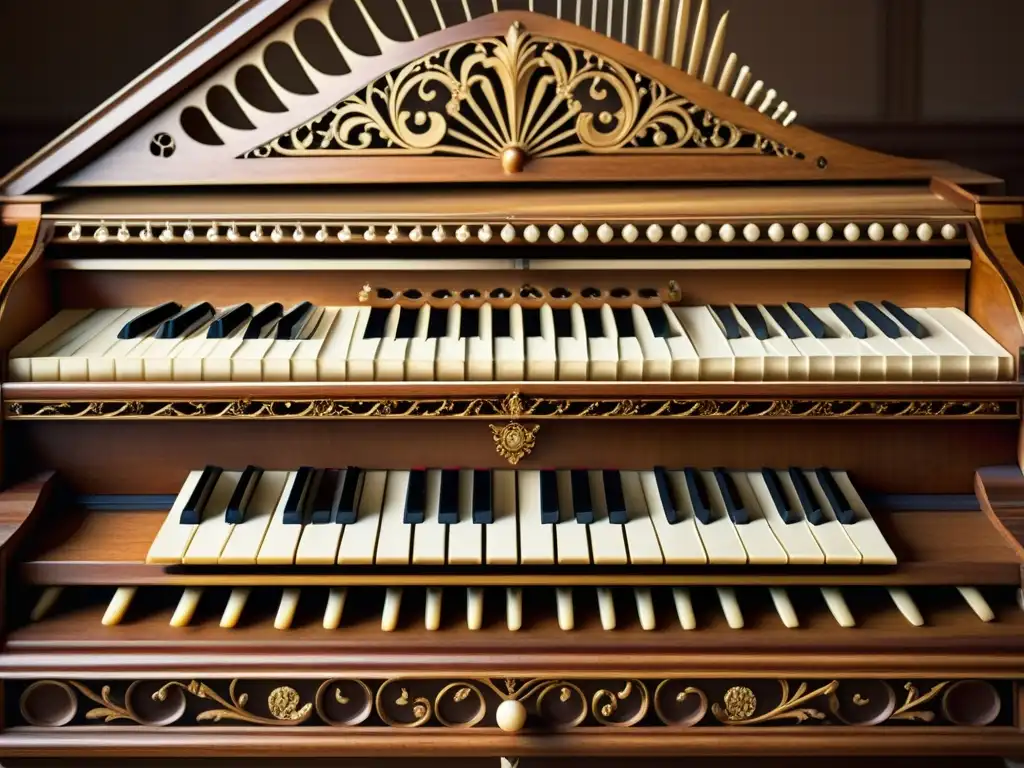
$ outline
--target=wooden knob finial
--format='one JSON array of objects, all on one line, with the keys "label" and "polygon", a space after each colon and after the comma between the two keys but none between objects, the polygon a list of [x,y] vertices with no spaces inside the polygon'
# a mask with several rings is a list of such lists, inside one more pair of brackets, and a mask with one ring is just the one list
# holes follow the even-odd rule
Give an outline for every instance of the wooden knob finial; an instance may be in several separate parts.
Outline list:
[{"label": "wooden knob finial", "polygon": [[518,147],[510,147],[505,149],[502,155],[502,166],[505,172],[510,174],[515,173],[520,173],[524,168],[527,160],[527,156],[524,150]]}]

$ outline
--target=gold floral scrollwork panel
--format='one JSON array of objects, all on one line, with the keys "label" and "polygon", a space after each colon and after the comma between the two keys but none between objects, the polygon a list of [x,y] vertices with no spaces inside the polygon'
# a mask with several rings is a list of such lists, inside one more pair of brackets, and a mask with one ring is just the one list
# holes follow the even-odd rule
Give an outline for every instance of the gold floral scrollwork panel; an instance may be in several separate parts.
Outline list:
[{"label": "gold floral scrollwork panel", "polygon": [[721,119],[683,94],[674,93],[666,85],[607,57],[564,42],[530,34],[516,21],[502,38],[494,37],[461,43],[435,52],[394,70],[305,123],[244,154],[243,158],[404,154],[500,158],[509,150],[529,158],[584,154],[641,153],[677,154],[707,152],[765,155],[803,159],[803,155],[775,141]]},{"label": "gold floral scrollwork panel", "polygon": [[[582,729],[647,727],[736,729],[780,724],[813,727],[877,726],[898,728],[935,725],[977,727],[1013,724],[1013,685],[1012,681],[863,679],[837,680],[637,678],[623,679],[534,678],[364,679],[337,678],[278,680],[192,680],[82,681],[48,680],[6,682],[4,692],[19,704],[16,725],[48,728],[92,725],[202,728],[209,724],[291,728],[313,725],[341,728],[374,727],[452,730],[513,729],[572,732]],[[498,713],[520,712],[512,725]]]}]

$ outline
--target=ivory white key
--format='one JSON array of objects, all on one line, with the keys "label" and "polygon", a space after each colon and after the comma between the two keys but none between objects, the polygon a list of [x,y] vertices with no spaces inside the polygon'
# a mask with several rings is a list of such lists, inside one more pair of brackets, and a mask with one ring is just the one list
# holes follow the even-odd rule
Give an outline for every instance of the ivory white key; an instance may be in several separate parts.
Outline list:
[{"label": "ivory white key", "polygon": [[341,322],[340,308],[336,307],[321,308],[320,317],[315,327],[307,337],[298,341],[295,350],[290,359],[290,379],[296,381],[315,381],[319,379],[318,368],[318,359],[328,337],[337,324]]},{"label": "ivory white key", "polygon": [[108,367],[102,365],[105,354],[118,341],[117,337],[126,322],[145,312],[147,308],[136,308],[121,311],[73,352],[61,360],[59,373],[62,381],[113,380],[112,366],[109,366],[111,375],[107,377],[92,379],[91,370],[96,367],[97,372]]},{"label": "ivory white key", "polygon": [[254,565],[263,542],[275,510],[287,495],[294,480],[294,473],[282,471],[265,471],[261,476],[248,506],[242,523],[234,525],[218,561],[219,565]]},{"label": "ivory white key", "polygon": [[618,335],[611,306],[604,305],[599,308],[585,311],[593,312],[599,315],[602,332],[600,336],[588,335],[589,375],[589,380],[616,380],[618,376],[619,355],[618,342]]},{"label": "ivory white key", "polygon": [[556,310],[569,313],[572,336],[558,336],[557,341],[557,355],[558,379],[565,381],[579,381],[588,379],[589,356],[588,351],[588,341],[583,311],[579,304],[574,304],[567,310]]},{"label": "ivory white key", "polygon": [[[743,472],[729,472],[730,476],[748,515],[748,523],[733,525],[747,555],[747,562],[754,565],[786,564],[788,560],[787,554],[776,538]],[[717,513],[729,519],[720,489],[711,472],[704,472],[705,483],[709,489],[709,499]]]},{"label": "ivory white key", "polygon": [[681,627],[685,630],[692,630],[696,628],[696,620],[689,589],[684,587],[672,588],[673,598],[677,614]]},{"label": "ivory white key", "polygon": [[368,308],[352,307],[342,307],[334,324],[328,331],[316,355],[316,378],[320,381],[341,381],[347,378],[350,349],[354,342],[354,335],[357,323],[361,317],[368,316]]},{"label": "ivory white key", "polygon": [[441,490],[441,470],[431,469],[426,472],[426,502],[424,512],[424,522],[414,526],[412,563],[419,565],[445,565],[446,558],[448,526],[438,522]]},{"label": "ivory white key", "polygon": [[[809,528],[809,524],[801,518],[787,524],[782,518],[774,503],[765,480],[760,472],[747,472],[745,478],[756,499],[758,504],[774,535],[786,553],[789,563],[796,565],[824,564],[825,556]],[[786,496],[792,517],[803,517],[795,498]],[[780,490],[786,493],[780,480]],[[740,487],[738,477],[736,486]]]},{"label": "ivory white key", "polygon": [[616,618],[613,594],[610,588],[604,587],[597,587],[596,594],[598,604],[600,621],[603,629],[609,631],[616,629]]},{"label": "ivory white key", "polygon": [[685,334],[697,352],[699,359],[699,379],[704,380],[733,380],[736,372],[736,361],[732,348],[722,332],[717,320],[708,307],[680,307],[673,309]]},{"label": "ivory white key", "polygon": [[[401,381],[405,379],[406,362],[412,335],[405,335],[410,316],[416,319],[422,313],[418,310],[396,306],[389,317],[376,355],[374,367],[374,379],[378,381]],[[412,329],[415,333],[415,323]]]},{"label": "ivory white key", "polygon": [[203,588],[191,587],[185,587],[170,621],[170,626],[177,628],[188,626],[192,619],[197,608],[203,592]]},{"label": "ivory white key", "polygon": [[[808,333],[806,326],[801,323],[793,311],[785,305],[780,305],[783,313],[806,335],[794,339],[784,338],[792,344],[799,358],[790,358],[789,366],[791,371],[800,371],[799,375],[792,377],[796,380],[825,381],[835,379],[835,357],[820,341]],[[786,336],[782,326],[765,307],[762,314],[766,316],[766,323],[773,334],[777,333]],[[775,336],[777,346],[783,342],[779,336]],[[805,377],[802,373],[805,367],[807,372]]]},{"label": "ivory white key", "polygon": [[[706,524],[695,518],[695,526],[707,556],[709,564],[744,564],[748,562],[748,555],[735,525],[726,513],[712,473],[708,471],[698,471],[704,482],[712,512],[711,520]],[[675,487],[675,499],[690,498],[683,471],[669,471],[668,475],[669,481]]]},{"label": "ivory white key", "polygon": [[476,631],[480,629],[482,625],[484,600],[484,590],[480,587],[467,587],[467,628],[472,631]]},{"label": "ivory white key", "polygon": [[[180,343],[171,350],[159,374],[172,380],[185,380],[198,381],[202,380],[203,370],[202,350],[213,342],[207,336],[212,320],[203,323],[184,336]],[[133,356],[133,351],[143,343],[144,337],[135,339],[121,340],[107,352],[103,360],[96,362],[97,366],[91,366],[90,370],[103,364],[110,364],[115,380],[144,380],[146,358]],[[155,379],[159,367],[155,359],[148,364]],[[109,371],[103,370],[101,375],[106,375]]]},{"label": "ivory white key", "polygon": [[546,564],[553,564],[555,560],[554,536],[556,526],[541,523],[541,489],[540,472],[536,470],[518,470],[517,475],[520,554],[520,561],[523,565]]},{"label": "ivory white key", "polygon": [[[9,354],[8,377],[12,381],[44,380],[33,374],[33,360],[39,358],[44,360],[57,342],[85,320],[95,310],[62,310],[15,346]],[[49,363],[41,362],[40,367],[47,367]]]},{"label": "ivory white key", "polygon": [[598,565],[618,564],[623,565],[629,563],[624,532],[624,525],[612,523],[609,516],[602,470],[590,470],[588,476],[591,498],[594,510],[594,522],[588,525],[593,564]]},{"label": "ivory white key", "polygon": [[180,524],[180,516],[203,475],[203,470],[196,470],[189,473],[170,510],[151,545],[146,558],[146,563],[163,564],[178,564],[187,549],[198,526]]},{"label": "ivory white key", "polygon": [[466,379],[467,353],[467,339],[461,336],[461,322],[463,309],[461,305],[455,304],[448,309],[446,334],[437,341],[436,352],[435,375],[437,381],[461,381]]},{"label": "ivory white key", "polygon": [[511,631],[518,631],[522,625],[522,589],[518,587],[509,587],[506,591],[506,620],[507,628]]},{"label": "ivory white key", "polygon": [[[862,554],[847,535],[842,525],[836,518],[812,472],[803,472],[810,492],[822,510],[822,522],[817,525],[805,522],[808,528],[824,555],[826,565],[847,565],[862,563]],[[781,485],[789,500],[792,509],[801,510],[796,490],[788,473],[781,472],[777,474]]]},{"label": "ivory white key", "polygon": [[924,620],[922,615],[913,600],[908,590],[901,588],[888,588],[889,594],[897,608],[907,621],[913,626],[919,627],[924,625]]},{"label": "ivory white key", "polygon": [[[172,362],[172,376],[175,380],[200,381],[229,381],[231,377],[231,357],[243,342],[246,322],[222,339],[204,339],[202,344],[187,341],[178,348],[177,353]],[[134,376],[135,372],[131,367],[142,363],[142,359],[129,354],[115,364],[119,381]]]},{"label": "ivory white key", "polygon": [[555,525],[556,551],[559,565],[591,565],[591,554],[587,526],[576,522],[574,512],[575,508],[572,493],[570,471],[561,469],[557,473],[557,480],[560,517],[559,522]]},{"label": "ivory white key", "polygon": [[651,590],[645,587],[636,587],[634,593],[639,621],[642,628],[646,631],[653,631],[656,627],[656,620]]},{"label": "ivory white key", "polygon": [[761,305],[750,305],[750,309],[760,317],[770,334],[768,339],[758,339],[750,322],[737,305],[732,305],[733,312],[740,327],[746,335],[760,346],[763,357],[763,380],[768,381],[792,381],[807,380],[808,376],[807,362],[786,335],[770,317]]},{"label": "ivory white key", "polygon": [[826,325],[833,336],[819,340],[835,357],[835,380],[881,381],[885,380],[885,369],[886,359],[880,355],[868,344],[863,341],[856,339],[830,308],[812,308],[812,312]]},{"label": "ivory white key", "polygon": [[[156,337],[155,333],[148,335],[123,355],[115,364],[119,377],[123,368],[125,375],[135,378],[138,372],[138,365],[141,360],[142,378],[148,381],[171,381],[173,376],[173,359],[175,353],[187,339],[202,326],[207,325],[205,321],[186,330],[183,336],[165,339]],[[182,308],[181,315],[201,306],[201,303]],[[258,381],[261,377],[258,370],[253,380]]]},{"label": "ivory white key", "polygon": [[[795,339],[794,343],[803,354],[811,358],[809,362],[812,380],[858,381],[861,375],[860,366],[861,348],[857,340],[850,338],[839,338],[835,336],[819,339],[814,337],[809,328],[789,305],[783,305],[794,324],[807,335],[801,339]],[[817,319],[828,327],[818,310],[810,309]],[[816,368],[821,377],[815,375]],[[820,360],[823,356],[828,360]],[[881,364],[876,367],[880,370]]]},{"label": "ivory white key", "polygon": [[[373,381],[375,371],[374,365],[382,340],[380,336],[366,336],[371,314],[375,317],[385,310],[378,308],[358,307],[346,361],[347,379],[353,381]],[[383,333],[393,324],[397,326],[400,307],[396,304],[388,312]]]},{"label": "ivory white key", "polygon": [[901,332],[900,338],[893,341],[912,356],[912,380],[937,381],[966,381],[968,376],[967,356],[969,351],[957,340],[937,328],[935,332],[921,340],[910,334],[884,307],[878,306],[879,310],[896,324]]},{"label": "ivory white key", "polygon": [[908,314],[922,324],[930,332],[947,334],[957,339],[968,351],[967,363],[970,380],[1008,380],[1013,378],[1014,358],[990,336],[969,316],[958,308],[907,309]]},{"label": "ivory white key", "polygon": [[[938,371],[937,359],[915,339],[908,337],[901,339],[890,339],[883,332],[859,307],[852,303],[847,305],[850,309],[865,326],[868,332],[868,339],[858,340],[866,352],[862,350],[862,371],[870,358],[872,365],[880,361],[882,379],[888,381],[935,380]],[[853,338],[847,328],[842,327],[843,336]],[[832,311],[828,311],[841,326],[841,321]],[[872,380],[878,380],[872,373]]]},{"label": "ivory white key", "polygon": [[137,587],[119,587],[115,592],[101,620],[102,626],[115,626],[120,624],[128,610],[137,590]]},{"label": "ivory white key", "polygon": [[[773,354],[773,350],[766,348],[741,321],[735,305],[725,305],[722,310],[731,311],[737,322],[741,335],[737,338],[726,338],[735,359],[734,381],[759,381],[768,380],[767,372],[769,369],[776,376],[784,365],[784,360]],[[723,325],[713,309],[710,313],[725,336]]]},{"label": "ivory white key", "polygon": [[536,310],[520,310],[539,313],[540,336],[526,336],[524,329],[526,359],[526,378],[530,380],[553,381],[556,377],[556,364],[557,360],[555,331],[551,307],[546,304]]},{"label": "ivory white key", "polygon": [[[493,335],[494,379],[498,381],[516,381],[525,379],[526,369],[526,349],[522,313],[522,306],[515,304],[508,308],[509,336],[499,336],[500,329],[494,329],[494,315],[498,310],[491,308],[491,331]],[[483,314],[481,310],[481,334],[483,331]]]},{"label": "ivory white key", "polygon": [[744,621],[740,607],[733,588],[720,587],[715,589],[728,626],[732,629],[742,629],[744,626]]},{"label": "ivory white key", "polygon": [[[666,381],[672,378],[672,357],[665,338],[655,336],[653,329],[643,308],[638,305],[633,305],[630,310],[643,365],[643,379],[647,381]],[[654,312],[664,312],[663,307],[656,307]]]},{"label": "ivory white key", "polygon": [[297,609],[301,591],[299,588],[285,588],[282,593],[275,619],[274,624],[275,629],[282,630],[286,630],[291,627]]},{"label": "ivory white key", "polygon": [[356,522],[345,525],[338,553],[337,563],[341,565],[373,563],[376,550],[388,472],[380,470],[366,471],[363,477],[357,512]]},{"label": "ivory white key", "polygon": [[897,559],[849,478],[847,473],[842,471],[832,471],[831,475],[848,502],[855,516],[855,523],[843,526],[844,532],[859,551],[865,565],[893,565],[897,563]]},{"label": "ivory white key", "polygon": [[90,313],[79,322],[40,349],[33,353],[30,364],[33,381],[60,381],[61,363],[72,355],[123,313],[121,309],[102,309]]},{"label": "ivory white key", "polygon": [[424,623],[427,631],[435,631],[439,629],[441,620],[442,608],[442,589],[438,587],[428,587],[426,591]]},{"label": "ivory white key", "polygon": [[240,619],[251,590],[244,587],[237,587],[232,589],[230,594],[219,624],[221,628],[230,629],[235,627]]},{"label": "ivory white key", "polygon": [[519,560],[518,555],[516,473],[511,470],[497,470],[492,474],[493,490],[493,522],[487,526],[486,541],[486,561],[488,565],[516,565]]},{"label": "ivory white key", "polygon": [[[295,563],[301,565],[328,565],[336,563],[340,542],[345,526],[332,521],[325,523],[312,523],[304,525],[296,552]],[[347,478],[350,469],[339,469],[337,481],[338,489],[342,488]]]},{"label": "ivory white key", "polygon": [[640,381],[645,379],[645,362],[644,357],[633,318],[632,307],[628,308],[613,309],[606,304],[602,309],[602,318],[611,315],[612,319],[612,327],[616,333],[618,353],[617,379],[625,381]]},{"label": "ivory white key", "polygon": [[[223,381],[241,380],[246,381],[258,381],[262,374],[262,358],[273,342],[273,329],[275,322],[269,323],[263,330],[263,338],[246,339],[245,335],[252,320],[250,318],[226,338],[215,340],[212,347],[203,350],[205,357],[202,363],[204,380]],[[270,306],[265,304],[253,307],[253,318]],[[172,376],[174,367],[172,363]]]},{"label": "ivory white key", "polygon": [[990,622],[995,619],[995,615],[988,603],[978,589],[973,587],[957,587],[958,591],[981,621],[986,622]]},{"label": "ivory white key", "polygon": [[[309,343],[310,338],[314,336],[320,328],[321,324],[325,325],[324,332],[320,342],[326,334],[326,310],[322,307],[312,307],[304,320],[303,325],[294,339],[276,339],[264,357],[262,363],[263,370],[262,381],[289,381],[293,379],[293,362],[302,345]],[[315,354],[313,360],[307,362],[307,373],[311,367],[315,376]],[[329,317],[333,318],[336,315],[332,312]]]},{"label": "ivory white key", "polygon": [[839,625],[844,628],[851,628],[855,626],[855,620],[839,589],[830,587],[824,587],[820,590],[828,608]]},{"label": "ivory white key", "polygon": [[[475,381],[488,381],[496,379],[496,360],[498,351],[493,334],[493,311],[491,305],[486,304],[477,309],[478,327],[478,335],[466,337],[467,361],[466,380]],[[522,355],[521,346],[518,350],[518,357],[513,360],[513,368],[518,364],[521,375],[522,365],[515,361],[521,361]],[[508,356],[516,350],[507,349],[503,346],[501,351]],[[463,308],[463,315],[471,310]]]},{"label": "ivory white key", "polygon": [[380,519],[380,525],[374,562],[379,565],[403,565],[409,563],[411,551],[413,525],[404,523],[404,516],[410,475],[408,471],[393,471],[387,471],[386,489]]},{"label": "ivory white key", "polygon": [[435,379],[435,359],[437,355],[437,338],[428,338],[428,333],[431,314],[438,311],[429,305],[423,305],[420,309],[413,338],[409,340],[405,366],[405,380],[412,381],[429,381]]},{"label": "ivory white key", "polygon": [[799,620],[794,607],[785,589],[778,587],[771,587],[769,591],[775,608],[784,626],[791,629],[799,627]]},{"label": "ivory white key", "polygon": [[284,511],[288,497],[297,478],[298,472],[289,472],[289,479],[285,486],[267,526],[265,535],[256,558],[257,565],[285,565],[293,563],[302,531],[304,525],[298,524],[284,524]]},{"label": "ivory white key", "polygon": [[635,565],[662,564],[664,559],[652,518],[648,510],[639,473],[631,471],[619,471],[628,520],[624,527],[630,563]]},{"label": "ivory white key", "polygon": [[[670,524],[660,497],[654,472],[641,470],[638,474],[646,503],[666,564],[703,564],[708,562],[708,556],[697,530],[697,523],[692,505],[687,494],[676,494],[676,498],[682,506],[677,512],[680,521],[675,524]],[[627,484],[624,478],[623,485],[625,495]],[[669,477],[675,473],[668,472]]]},{"label": "ivory white key", "polygon": [[558,587],[556,590],[556,608],[558,624],[563,631],[571,631],[574,627],[574,614],[572,588]]},{"label": "ivory white key", "polygon": [[347,596],[347,589],[344,587],[334,587],[329,590],[323,621],[323,628],[329,630],[337,629],[341,621]]},{"label": "ivory white key", "polygon": [[483,563],[483,537],[484,525],[474,524],[472,516],[473,470],[462,469],[459,473],[459,522],[448,526],[448,565],[478,565]]},{"label": "ivory white key", "polygon": [[662,306],[661,310],[665,315],[668,326],[668,336],[664,339],[672,359],[672,380],[687,381],[698,381],[701,377],[701,362],[699,353],[680,322],[680,318],[670,306]]},{"label": "ivory white key", "polygon": [[391,632],[397,628],[399,618],[402,596],[402,588],[398,587],[390,587],[386,589],[384,606],[382,612],[381,627],[382,631]]},{"label": "ivory white key", "polygon": [[226,522],[226,510],[242,473],[235,471],[226,471],[221,473],[206,504],[201,521],[197,527],[188,546],[180,561],[187,565],[216,564],[235,526]]}]

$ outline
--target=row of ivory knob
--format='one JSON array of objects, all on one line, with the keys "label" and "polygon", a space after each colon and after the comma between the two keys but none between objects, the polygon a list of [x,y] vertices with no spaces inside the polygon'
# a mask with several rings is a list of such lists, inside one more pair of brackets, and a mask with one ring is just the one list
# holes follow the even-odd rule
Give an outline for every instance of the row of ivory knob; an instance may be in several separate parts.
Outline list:
[{"label": "row of ivory knob", "polygon": [[[792,225],[788,233],[790,239],[802,243],[813,238],[823,243],[842,238],[848,242],[860,241],[864,235],[874,243],[886,240],[887,227],[877,222],[868,225],[865,233],[859,224],[851,222],[842,227],[838,236],[832,224],[824,222],[813,229],[803,222]],[[730,243],[741,237],[748,242],[758,242],[766,233],[769,240],[778,243],[787,239],[787,228],[780,223],[770,224],[764,234],[760,225],[750,222],[738,230],[734,224],[726,223],[717,227],[704,223],[693,227],[693,236],[699,243],[709,243],[717,237],[721,242]],[[579,244],[591,240],[591,228],[580,222],[568,232],[559,224],[550,225],[545,232],[538,225],[530,224],[520,229],[507,223],[497,233],[502,241],[511,243],[520,238],[531,244],[544,240],[557,245],[569,236]],[[643,232],[634,224],[623,225],[618,236],[628,244],[643,239],[652,243],[661,242],[667,235],[673,242],[682,243],[690,237],[690,230],[683,224],[675,224],[667,231],[657,223],[647,226]],[[342,243],[361,239],[370,243],[379,239],[391,243],[403,238],[403,230],[397,225],[391,225],[382,236],[377,225],[369,225],[358,234],[348,225],[341,225],[334,236]],[[901,242],[911,239],[912,233],[918,241],[927,242],[936,236],[936,227],[925,221],[913,229],[905,223],[893,224],[890,235],[895,240]],[[412,226],[405,236],[413,243],[429,238],[438,243],[448,241],[449,231],[440,223],[432,228],[419,225]],[[119,242],[132,240],[132,230],[124,223],[113,233],[102,221],[91,235],[96,242],[103,243],[113,238]],[[174,225],[167,221],[159,235],[155,235],[151,223],[147,222],[136,237],[143,242],[158,241],[168,243],[177,239]],[[267,235],[262,224],[255,224],[247,236],[254,243],[267,237],[276,244],[287,238],[281,224],[275,224]],[[608,244],[617,238],[615,228],[604,222],[593,233],[597,241]],[[938,233],[946,241],[957,239],[960,232],[956,224],[947,223],[939,226]],[[489,224],[482,224],[474,235],[479,242],[488,243],[495,237],[495,231]],[[475,237],[468,224],[463,224],[454,230],[454,239],[462,244]],[[239,242],[244,236],[233,222],[222,235],[230,242]],[[326,243],[331,237],[331,231],[325,223],[315,230],[313,237],[317,242]],[[289,238],[296,243],[306,240],[307,234],[302,224],[295,224]],[[206,241],[215,242],[222,238],[220,226],[214,222],[206,231]],[[70,226],[67,236],[73,242],[83,237],[82,223],[76,222]],[[182,241],[189,243],[197,239],[192,224],[187,224],[181,236]]]}]

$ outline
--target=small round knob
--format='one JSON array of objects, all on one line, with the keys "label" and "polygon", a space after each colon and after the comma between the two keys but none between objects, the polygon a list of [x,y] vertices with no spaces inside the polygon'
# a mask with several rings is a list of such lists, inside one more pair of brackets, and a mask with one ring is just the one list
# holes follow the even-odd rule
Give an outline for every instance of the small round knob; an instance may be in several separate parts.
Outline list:
[{"label": "small round knob", "polygon": [[523,704],[518,701],[510,700],[506,700],[501,703],[496,711],[496,721],[499,728],[506,732],[517,732],[523,729],[526,722],[527,712]]},{"label": "small round knob", "polygon": [[509,147],[504,150],[502,154],[502,166],[505,172],[510,174],[522,172],[526,164],[527,156],[524,150],[518,147]]}]

